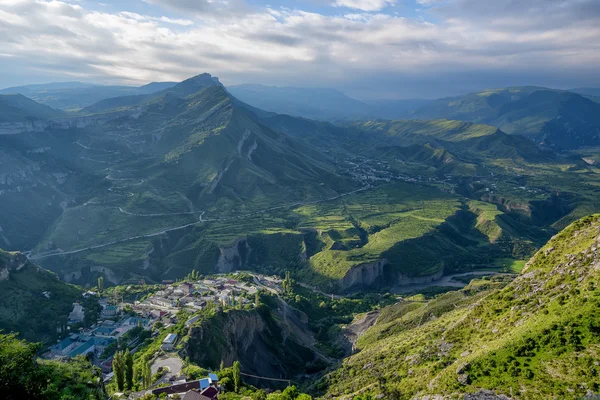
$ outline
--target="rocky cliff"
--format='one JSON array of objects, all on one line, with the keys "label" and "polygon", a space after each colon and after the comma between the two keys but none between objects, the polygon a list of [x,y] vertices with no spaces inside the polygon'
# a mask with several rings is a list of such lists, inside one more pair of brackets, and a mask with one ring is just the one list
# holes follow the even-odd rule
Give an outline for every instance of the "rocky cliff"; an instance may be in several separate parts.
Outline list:
[{"label": "rocky cliff", "polygon": [[28,261],[26,256],[19,252],[7,252],[0,250],[0,281],[8,280],[12,272],[19,271],[27,265]]},{"label": "rocky cliff", "polygon": [[314,337],[308,326],[294,310],[290,309],[281,300],[277,300],[277,307],[262,305],[256,310],[232,310],[220,313],[190,328],[189,337],[185,350],[190,359],[199,365],[210,368],[218,368],[221,361],[228,367],[235,361],[240,361],[244,373],[277,378],[288,378],[305,371],[308,366],[319,358],[313,347]]}]

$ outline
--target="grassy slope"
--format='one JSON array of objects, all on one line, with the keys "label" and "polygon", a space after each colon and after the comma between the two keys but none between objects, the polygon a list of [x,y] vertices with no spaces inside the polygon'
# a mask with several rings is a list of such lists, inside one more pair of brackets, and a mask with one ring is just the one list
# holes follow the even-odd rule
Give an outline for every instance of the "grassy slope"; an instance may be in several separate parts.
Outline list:
[{"label": "grassy slope", "polygon": [[0,122],[23,122],[44,119],[54,118],[64,116],[63,112],[38,103],[20,94],[13,95],[0,95]]},{"label": "grassy slope", "polygon": [[385,311],[381,320],[359,342],[360,352],[346,360],[341,368],[329,376],[328,395],[335,397],[366,390],[375,393],[386,393],[389,398],[411,398],[415,395],[430,393],[445,394],[469,392],[484,388],[507,394],[512,393],[523,399],[581,398],[589,390],[597,393],[600,389],[596,362],[600,348],[600,318],[596,310],[600,304],[600,292],[597,287],[599,277],[597,248],[600,241],[600,216],[595,214],[571,225],[552,240],[534,256],[517,279],[500,290],[494,281],[475,281],[462,291],[446,294],[424,305],[397,305]]},{"label": "grassy slope", "polygon": [[[59,280],[56,275],[28,262],[20,271],[11,271],[8,279],[0,282],[0,328],[8,332],[19,332],[26,340],[49,342],[55,339],[57,325],[65,320],[72,309],[72,303],[81,296],[80,289]],[[0,268],[7,265],[7,261],[15,257],[15,253],[7,253],[0,250]],[[50,298],[46,298],[42,292],[49,292]]]}]

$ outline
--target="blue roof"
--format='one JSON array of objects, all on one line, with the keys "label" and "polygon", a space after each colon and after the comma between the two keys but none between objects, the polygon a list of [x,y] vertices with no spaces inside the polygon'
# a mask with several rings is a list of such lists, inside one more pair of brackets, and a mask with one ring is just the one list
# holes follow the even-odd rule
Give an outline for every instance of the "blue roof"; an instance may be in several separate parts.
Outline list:
[{"label": "blue roof", "polygon": [[69,337],[67,337],[53,347],[54,348],[61,350],[66,348],[73,343],[73,340]]},{"label": "blue roof", "polygon": [[100,326],[94,331],[104,334],[110,334],[115,331],[115,329],[114,327]]},{"label": "blue roof", "polygon": [[70,357],[74,357],[81,354],[86,353],[89,348],[95,344],[95,340],[92,338],[87,341],[70,352],[69,355]]},{"label": "blue roof", "polygon": [[210,386],[210,382],[211,383],[209,378],[204,378],[199,380],[200,388],[202,390],[207,388]]},{"label": "blue roof", "polygon": [[219,379],[217,375],[213,373],[209,373],[208,375],[210,379],[214,382],[218,382],[219,380]]}]

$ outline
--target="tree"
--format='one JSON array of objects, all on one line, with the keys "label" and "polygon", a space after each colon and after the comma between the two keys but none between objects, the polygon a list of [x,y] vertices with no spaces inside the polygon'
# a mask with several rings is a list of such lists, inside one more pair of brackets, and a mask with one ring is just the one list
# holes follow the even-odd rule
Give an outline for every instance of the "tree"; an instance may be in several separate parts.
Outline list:
[{"label": "tree", "polygon": [[102,292],[104,288],[104,277],[102,276],[101,275],[98,279],[98,288],[99,292]]},{"label": "tree", "polygon": [[152,378],[151,367],[148,361],[144,359],[143,377],[144,387],[147,388],[151,386],[152,382]]},{"label": "tree", "polygon": [[237,394],[241,388],[241,374],[240,365],[239,361],[235,361],[233,364],[233,372],[234,386],[234,390]]},{"label": "tree", "polygon": [[293,292],[294,286],[294,281],[292,280],[290,271],[286,271],[285,278],[282,283],[282,286],[284,290],[287,294],[291,294]]},{"label": "tree", "polygon": [[265,391],[261,389],[260,389],[253,393],[252,398],[254,400],[267,400],[267,395]]},{"label": "tree", "polygon": [[298,396],[300,394],[296,386],[288,386],[283,392],[283,399],[286,400],[295,400]]},{"label": "tree", "polygon": [[255,294],[255,307],[259,307],[260,301],[260,297],[258,291]]},{"label": "tree", "polygon": [[125,387],[124,382],[125,384],[125,365],[124,354],[121,350],[114,355],[112,364],[113,370],[114,375],[117,383],[118,390],[123,391]]},{"label": "tree", "polygon": [[129,350],[128,349],[125,353],[124,357],[125,371],[125,377],[126,385],[128,389],[132,389],[133,387],[133,358]]},{"label": "tree", "polygon": [[219,370],[222,371],[225,369],[224,362],[225,361],[221,360]]}]

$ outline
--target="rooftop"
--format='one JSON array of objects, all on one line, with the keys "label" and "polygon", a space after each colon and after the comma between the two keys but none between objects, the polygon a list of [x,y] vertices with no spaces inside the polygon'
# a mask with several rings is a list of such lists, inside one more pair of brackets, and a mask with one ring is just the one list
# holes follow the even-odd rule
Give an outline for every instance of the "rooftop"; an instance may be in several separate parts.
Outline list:
[{"label": "rooftop", "polygon": [[177,334],[171,333],[166,336],[166,337],[163,341],[163,343],[171,344],[175,342],[177,338]]}]

